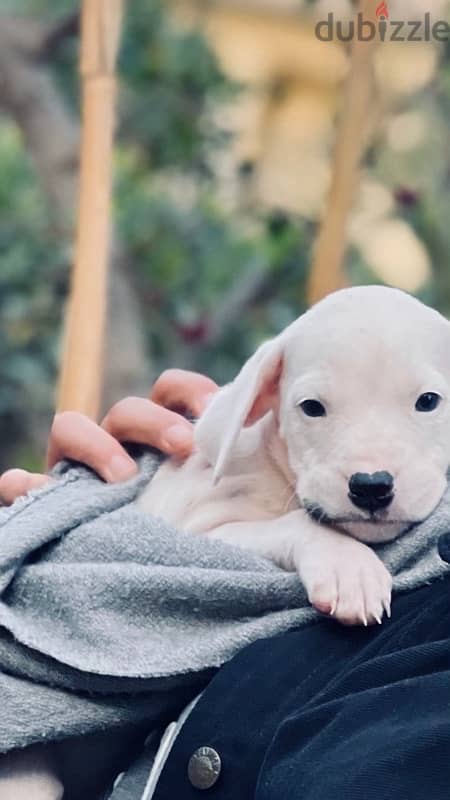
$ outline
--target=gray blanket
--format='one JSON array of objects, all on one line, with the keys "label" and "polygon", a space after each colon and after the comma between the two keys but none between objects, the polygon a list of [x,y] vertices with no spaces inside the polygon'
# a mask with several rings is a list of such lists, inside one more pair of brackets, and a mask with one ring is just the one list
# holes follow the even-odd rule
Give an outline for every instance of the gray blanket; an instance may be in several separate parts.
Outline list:
[{"label": "gray blanket", "polygon": [[[213,671],[249,642],[314,622],[319,616],[311,609],[297,575],[281,570],[265,559],[217,541],[176,531],[159,519],[144,515],[132,502],[154,473],[159,459],[148,452],[140,458],[140,475],[124,485],[106,485],[86,468],[60,465],[54,483],[0,511],[0,752],[37,741],[49,741],[110,730],[121,726],[160,723],[197,692]],[[450,567],[439,559],[436,544],[439,536],[450,529],[450,490],[429,519],[394,542],[379,548],[379,553],[395,577],[394,592],[413,589],[448,574]]]}]

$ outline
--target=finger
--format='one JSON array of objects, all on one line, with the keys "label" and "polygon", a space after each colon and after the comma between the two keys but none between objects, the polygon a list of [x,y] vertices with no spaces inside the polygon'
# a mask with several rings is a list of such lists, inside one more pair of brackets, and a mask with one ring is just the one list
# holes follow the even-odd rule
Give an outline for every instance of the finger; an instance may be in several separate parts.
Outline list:
[{"label": "finger", "polygon": [[153,402],[170,409],[183,412],[187,410],[197,417],[201,415],[212,396],[219,388],[215,382],[209,378],[197,373],[179,369],[170,369],[162,373],[153,386],[150,397]]},{"label": "finger", "polygon": [[137,465],[115,438],[86,416],[75,412],[66,411],[56,415],[52,426],[47,457],[49,468],[63,458],[73,459],[89,466],[108,482],[119,482],[130,478],[137,473]]},{"label": "finger", "polygon": [[117,403],[106,416],[102,423],[104,430],[117,439],[145,444],[158,448],[167,454],[183,458],[191,453],[193,445],[193,426],[180,415],[144,398],[130,397]]},{"label": "finger", "polygon": [[35,473],[31,473],[21,469],[12,469],[7,471],[0,476],[0,501],[5,505],[10,505],[19,497],[25,495],[29,491],[33,489],[39,488],[50,480],[48,475]]}]

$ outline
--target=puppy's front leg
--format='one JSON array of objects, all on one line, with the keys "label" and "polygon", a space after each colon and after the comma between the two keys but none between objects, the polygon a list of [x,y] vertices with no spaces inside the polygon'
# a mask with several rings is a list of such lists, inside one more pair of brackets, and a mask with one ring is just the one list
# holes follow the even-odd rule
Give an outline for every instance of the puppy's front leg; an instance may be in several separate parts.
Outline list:
[{"label": "puppy's front leg", "polygon": [[390,617],[390,608],[392,585],[392,577],[382,562],[369,546],[345,534],[324,525],[320,525],[309,518],[305,511],[300,510],[298,523],[301,527],[302,535],[298,538],[294,553],[296,567],[308,593],[309,601],[320,611],[333,615],[341,622],[348,625],[381,623],[384,612]]},{"label": "puppy's front leg", "polygon": [[370,624],[381,621],[385,610],[390,616],[390,604],[392,579],[386,568],[370,547],[355,539],[311,520],[304,510],[299,509],[276,519],[241,523],[229,523],[216,529],[208,535],[251,550],[271,559],[286,570],[297,570],[307,592],[309,601],[319,611],[332,615],[344,624]]}]

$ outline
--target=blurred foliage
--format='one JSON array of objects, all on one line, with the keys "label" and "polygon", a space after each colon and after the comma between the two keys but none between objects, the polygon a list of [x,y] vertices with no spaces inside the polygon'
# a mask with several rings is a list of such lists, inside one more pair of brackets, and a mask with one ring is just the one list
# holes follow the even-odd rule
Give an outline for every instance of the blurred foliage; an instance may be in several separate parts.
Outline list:
[{"label": "blurred foliage", "polygon": [[18,129],[6,120],[0,125],[0,244],[1,258],[0,281],[0,422],[4,450],[10,442],[20,436],[27,408],[32,407],[38,414],[47,410],[52,398],[52,385],[55,379],[55,367],[56,331],[60,322],[60,303],[55,305],[62,266],[65,262],[62,243],[52,239],[43,198],[27,159]]},{"label": "blurred foliage", "polygon": [[[241,226],[214,201],[213,182],[208,165],[212,149],[226,145],[225,138],[207,113],[212,103],[240,90],[222,77],[213,56],[200,35],[174,29],[160,3],[136,0],[129,6],[120,61],[121,85],[115,204],[118,229],[130,263],[130,280],[134,281],[143,299],[153,371],[175,363],[181,349],[198,348],[198,355],[191,364],[210,373],[216,380],[227,380],[261,337],[276,330],[294,316],[291,310],[301,298],[299,255],[307,241],[302,222],[274,216]],[[9,119],[0,117],[0,246],[1,258],[0,422],[3,444],[1,469],[12,458],[10,448],[14,442],[22,462],[29,463],[35,456],[25,451],[19,433],[31,411],[52,411],[61,316],[69,266],[70,242],[55,242],[45,200],[33,174],[19,131]],[[269,304],[262,288],[261,303],[255,302],[244,318],[240,317],[214,347],[200,346],[208,331],[209,315],[243,271],[274,274],[267,291],[277,289],[276,296]],[[53,53],[49,66],[67,102],[76,110],[78,103],[76,45],[68,40]],[[17,0],[1,9],[53,22],[78,6],[74,3],[57,0]]]},{"label": "blurred foliage", "polygon": [[[174,27],[161,1],[135,0],[128,5],[120,64],[121,83],[116,170],[115,213],[118,233],[130,268],[130,279],[142,300],[152,373],[179,363],[204,371],[220,382],[228,380],[261,339],[279,330],[303,310],[307,267],[316,224],[282,210],[245,209],[238,213],[221,201],[212,167],[214,155],[230,146],[227,136],[215,123],[214,106],[240,92],[240,87],[225,79],[203,37]],[[0,116],[0,424],[3,446],[0,469],[13,459],[12,446],[23,464],[31,464],[36,455],[23,447],[30,410],[50,419],[57,368],[57,352],[72,244],[58,240],[19,131],[8,118]],[[424,288],[422,296],[445,311],[450,310],[450,226],[450,153],[446,131],[450,117],[450,53],[444,51],[436,82],[413,98],[413,105],[425,115],[433,132],[422,149],[399,154],[376,142],[368,158],[367,172],[386,186],[394,199],[396,217],[407,221],[425,244],[433,265],[435,281]],[[66,102],[78,113],[77,42],[66,40],[53,52],[48,65]],[[52,22],[78,9],[75,0],[2,0],[1,10]],[[352,246],[348,259],[349,274],[356,283],[377,281],[358,249]],[[230,300],[241,285],[243,293],[254,278],[257,289],[243,311],[233,314]],[[224,331],[215,330],[218,319]],[[223,319],[230,307],[230,320]]]},{"label": "blurred foliage", "polygon": [[[136,164],[124,158],[119,160],[118,198],[117,219],[119,229],[137,267],[136,279],[140,295],[148,312],[148,332],[150,349],[158,370],[170,364],[176,365],[181,346],[194,348],[192,366],[206,372],[219,382],[229,380],[243,360],[265,336],[277,331],[291,320],[303,302],[307,244],[305,226],[281,214],[271,214],[258,223],[257,231],[241,228],[212,201],[208,185],[197,191],[196,202],[184,207],[162,192],[148,170],[142,168],[140,158]],[[239,315],[215,346],[208,347],[209,327],[228,295],[245,274],[250,280],[253,275],[261,278],[261,289],[244,315]],[[182,182],[178,191],[183,194]]]},{"label": "blurred foliage", "polygon": [[140,153],[145,168],[177,167],[200,171],[205,167],[205,149],[216,140],[218,132],[206,124],[204,112],[209,96],[217,100],[227,97],[231,89],[219,71],[215,59],[199,34],[187,32],[175,34],[160,3],[140,2],[131,4],[126,16],[124,38],[119,67],[123,85],[121,101],[121,141]]}]

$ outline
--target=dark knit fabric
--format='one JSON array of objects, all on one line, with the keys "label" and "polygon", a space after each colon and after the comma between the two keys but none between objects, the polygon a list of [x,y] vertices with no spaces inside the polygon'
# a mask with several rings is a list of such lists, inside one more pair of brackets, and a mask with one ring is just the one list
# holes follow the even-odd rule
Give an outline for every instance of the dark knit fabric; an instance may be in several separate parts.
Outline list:
[{"label": "dark knit fabric", "polygon": [[[182,729],[160,779],[154,800],[243,800],[447,800],[450,796],[450,579],[445,580],[394,599],[392,620],[370,629],[346,628],[327,621],[250,645],[220,670],[207,688]],[[223,765],[218,783],[205,793],[191,787],[187,775],[187,762],[196,748],[207,745],[217,750]]]}]

